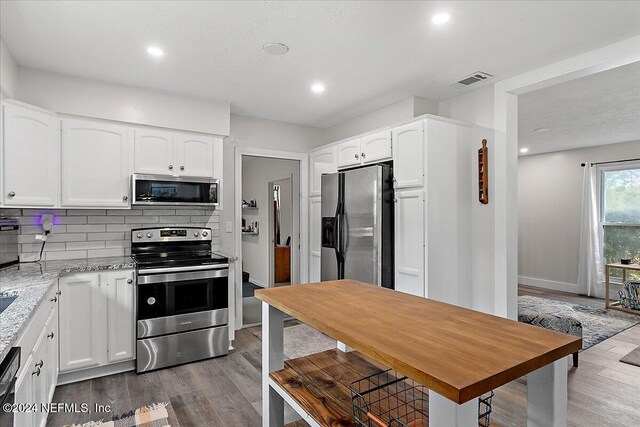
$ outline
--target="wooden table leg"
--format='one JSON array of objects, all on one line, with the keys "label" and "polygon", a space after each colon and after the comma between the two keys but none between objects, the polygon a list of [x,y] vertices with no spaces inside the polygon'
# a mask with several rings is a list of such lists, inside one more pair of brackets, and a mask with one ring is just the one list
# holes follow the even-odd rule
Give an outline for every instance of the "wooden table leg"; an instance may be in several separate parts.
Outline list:
[{"label": "wooden table leg", "polygon": [[269,384],[269,373],[284,369],[283,341],[284,317],[284,313],[262,301],[262,421],[263,427],[284,427],[284,400]]},{"label": "wooden table leg", "polygon": [[609,266],[605,266],[605,308],[609,308],[610,304],[609,299]]},{"label": "wooden table leg", "polygon": [[443,396],[429,389],[429,425],[441,427],[478,427],[478,399],[473,399],[463,404],[459,405]]},{"label": "wooden table leg", "polygon": [[527,427],[567,427],[567,397],[568,393],[567,384],[567,362],[564,357],[556,361],[528,374],[527,379]]}]

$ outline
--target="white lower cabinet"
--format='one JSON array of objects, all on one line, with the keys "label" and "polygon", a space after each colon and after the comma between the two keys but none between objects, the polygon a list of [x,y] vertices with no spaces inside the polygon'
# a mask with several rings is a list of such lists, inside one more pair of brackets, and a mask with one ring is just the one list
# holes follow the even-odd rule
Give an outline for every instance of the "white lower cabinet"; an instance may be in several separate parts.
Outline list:
[{"label": "white lower cabinet", "polygon": [[135,288],[133,281],[133,270],[124,269],[71,275],[59,278],[60,296],[60,372],[65,373],[133,359],[135,338],[134,300]]},{"label": "white lower cabinet", "polygon": [[23,427],[45,427],[48,414],[46,410],[46,405],[52,402],[54,390],[57,384],[58,372],[58,307],[56,303],[57,299],[52,299],[53,305],[45,305],[43,309],[49,312],[43,327],[41,327],[42,323],[41,316],[36,315],[24,335],[28,337],[20,344],[29,344],[25,341],[34,342],[30,337],[35,336],[34,328],[40,328],[32,350],[29,354],[23,348],[23,356],[27,358],[20,363],[22,367],[16,382],[15,401],[18,404],[30,405],[30,411],[24,411],[16,412],[14,416],[14,424]]},{"label": "white lower cabinet", "polygon": [[396,190],[395,197],[395,290],[418,296],[425,297],[424,266],[424,226],[425,222],[424,203],[424,193],[422,189],[416,190]]}]

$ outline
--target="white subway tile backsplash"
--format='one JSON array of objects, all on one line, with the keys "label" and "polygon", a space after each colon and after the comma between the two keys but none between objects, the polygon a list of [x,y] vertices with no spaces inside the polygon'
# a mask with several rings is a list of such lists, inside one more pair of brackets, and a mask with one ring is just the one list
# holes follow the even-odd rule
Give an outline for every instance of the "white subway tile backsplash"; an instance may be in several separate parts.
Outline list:
[{"label": "white subway tile backsplash", "polygon": [[132,229],[162,226],[212,227],[212,241],[214,250],[219,250],[220,245],[219,230],[219,213],[211,209],[187,207],[155,208],[135,206],[130,210],[104,209],[0,209],[0,213],[5,216],[17,217],[21,226],[18,238],[21,261],[35,261],[38,257],[42,242],[35,240],[36,234],[43,234],[40,216],[46,212],[54,215],[54,225],[51,233],[48,237],[43,256],[44,260],[58,260],[93,257],[131,255],[130,241]]},{"label": "white subway tile backsplash", "polygon": [[66,243],[66,250],[72,250],[93,249],[98,249],[105,248],[105,241],[88,241],[86,242],[70,242]]}]

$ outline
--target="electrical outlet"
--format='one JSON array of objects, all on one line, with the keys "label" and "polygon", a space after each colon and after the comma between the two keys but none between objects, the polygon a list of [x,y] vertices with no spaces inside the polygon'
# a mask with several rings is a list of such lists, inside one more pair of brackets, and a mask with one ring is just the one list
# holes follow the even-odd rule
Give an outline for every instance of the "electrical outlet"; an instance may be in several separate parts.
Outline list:
[{"label": "electrical outlet", "polygon": [[232,233],[233,231],[233,225],[231,221],[227,221],[225,224],[225,229],[226,233]]},{"label": "electrical outlet", "polygon": [[51,231],[53,223],[53,215],[49,214],[43,214],[41,217],[41,222],[42,228],[45,232],[47,234]]}]

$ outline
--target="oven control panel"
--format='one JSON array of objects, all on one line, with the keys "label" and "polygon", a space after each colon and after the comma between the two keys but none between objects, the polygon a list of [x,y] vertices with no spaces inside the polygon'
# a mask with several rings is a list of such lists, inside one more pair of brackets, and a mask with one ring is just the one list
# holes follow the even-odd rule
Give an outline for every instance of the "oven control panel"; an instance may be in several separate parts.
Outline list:
[{"label": "oven control panel", "polygon": [[183,229],[172,229],[168,230],[161,230],[160,232],[160,236],[163,237],[173,237],[177,236],[178,237],[186,237],[187,235],[187,230]]}]

